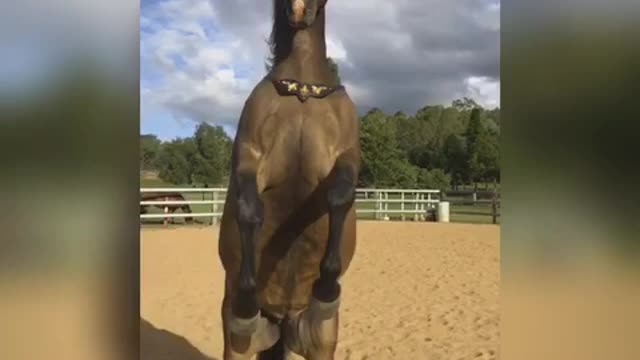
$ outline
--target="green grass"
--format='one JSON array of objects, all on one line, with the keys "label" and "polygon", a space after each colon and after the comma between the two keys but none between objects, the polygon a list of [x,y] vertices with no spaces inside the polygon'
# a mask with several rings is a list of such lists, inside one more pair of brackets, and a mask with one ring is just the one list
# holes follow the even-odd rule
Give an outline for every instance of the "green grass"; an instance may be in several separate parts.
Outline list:
[{"label": "green grass", "polygon": [[[489,183],[487,187],[485,187],[484,183],[478,183],[477,187],[477,191],[492,191],[494,187],[493,183]],[[458,187],[456,191],[473,191],[474,189],[474,185],[470,184],[467,184],[463,185],[458,185]],[[501,188],[501,184],[499,182],[497,185],[498,192]]]},{"label": "green grass", "polygon": [[167,183],[160,179],[148,178],[144,178],[140,179],[140,187],[143,188],[176,188],[180,186],[168,183]]},{"label": "green grass", "polygon": [[[491,204],[461,205],[450,204],[450,218],[451,222],[462,223],[469,223],[488,224],[492,223],[491,208]],[[193,188],[193,185],[180,185],[170,184],[158,179],[140,179],[140,186],[148,188]],[[211,193],[203,194],[199,193],[182,193],[186,200],[213,200]],[[197,213],[208,212],[212,212],[212,205],[203,205],[197,204],[191,206],[192,212]],[[376,203],[357,203],[357,209],[376,209]],[[208,218],[194,218],[195,224],[209,224],[211,220]],[[162,224],[163,219],[146,219],[144,224]],[[387,205],[389,210],[401,210],[401,204],[397,203],[391,203]],[[360,219],[375,219],[375,213],[359,214]],[[149,213],[162,213],[162,210],[155,207],[148,207]],[[395,220],[401,220],[401,214],[389,214],[390,219]],[[388,199],[401,199],[401,194],[391,194]],[[414,204],[405,204],[405,209],[415,209]],[[407,212],[404,216],[408,219],[413,219],[413,214]],[[179,218],[175,218],[176,223],[183,223],[185,219]],[[223,205],[218,205],[219,210]],[[498,223],[500,223],[500,217],[498,217]],[[203,187],[197,184],[196,187]],[[217,200],[224,200],[221,197]]]}]

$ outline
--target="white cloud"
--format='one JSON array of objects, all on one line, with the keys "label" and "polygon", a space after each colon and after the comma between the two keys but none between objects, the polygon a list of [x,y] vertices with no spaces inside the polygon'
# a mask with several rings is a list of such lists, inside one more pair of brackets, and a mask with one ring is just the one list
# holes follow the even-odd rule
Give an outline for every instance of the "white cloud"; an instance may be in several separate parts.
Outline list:
[{"label": "white cloud", "polygon": [[357,84],[346,81],[342,83],[348,90],[349,97],[356,103],[368,103],[371,97],[370,90],[366,88],[358,86]]},{"label": "white cloud", "polygon": [[470,97],[477,101],[481,105],[486,108],[494,108],[500,106],[500,84],[499,80],[493,79],[486,77],[471,76],[464,81],[467,88],[465,96]]},{"label": "white cloud", "polygon": [[[143,65],[143,73],[152,78],[159,78],[158,82],[143,78],[142,105],[163,109],[171,114],[177,119],[185,119],[222,124],[228,124],[236,121],[243,100],[251,90],[250,85],[260,74],[253,62],[249,61],[252,57],[241,44],[239,40],[214,28],[218,23],[212,2],[205,0],[170,0],[158,3],[145,11],[141,25],[146,26],[142,34],[142,41],[141,53]],[[238,72],[238,68],[252,69],[253,71]],[[143,109],[143,113],[149,113]]]},{"label": "white cloud", "polygon": [[328,36],[326,40],[327,51],[327,55],[337,61],[347,62],[347,52],[342,43],[339,39],[334,39]]},{"label": "white cloud", "polygon": [[480,11],[474,14],[473,16],[478,25],[483,28],[487,29],[491,31],[500,31],[500,3],[489,3]]}]

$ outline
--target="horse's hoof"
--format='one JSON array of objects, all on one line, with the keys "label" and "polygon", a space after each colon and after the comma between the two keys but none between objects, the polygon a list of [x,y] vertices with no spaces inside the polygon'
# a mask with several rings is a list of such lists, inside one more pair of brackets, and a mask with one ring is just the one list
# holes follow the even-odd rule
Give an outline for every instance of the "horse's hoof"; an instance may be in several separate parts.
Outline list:
[{"label": "horse's hoof", "polygon": [[248,335],[242,335],[232,332],[230,335],[230,341],[227,355],[225,355],[225,360],[248,360],[253,359],[255,354],[273,347],[280,338],[280,329],[278,325],[271,322],[261,315],[256,322],[256,332]]},{"label": "horse's hoof", "polygon": [[340,304],[340,296],[331,302],[324,302],[312,297],[309,306],[309,312],[312,317],[317,318],[323,320],[327,320],[332,318],[338,311]]},{"label": "horse's hoof", "polygon": [[272,347],[280,338],[280,330],[279,326],[271,322],[263,316],[258,320],[258,328],[256,333],[258,350],[262,351]]},{"label": "horse's hoof", "polygon": [[229,330],[235,334],[243,336],[249,336],[254,334],[257,330],[260,317],[260,313],[257,313],[254,317],[247,319],[237,317],[232,315],[229,317],[228,324]]}]

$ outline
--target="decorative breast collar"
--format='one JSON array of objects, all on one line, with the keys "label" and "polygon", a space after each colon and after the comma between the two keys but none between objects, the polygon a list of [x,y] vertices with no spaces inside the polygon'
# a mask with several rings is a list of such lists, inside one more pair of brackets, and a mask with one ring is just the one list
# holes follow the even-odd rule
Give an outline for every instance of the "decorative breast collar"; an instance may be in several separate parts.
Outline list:
[{"label": "decorative breast collar", "polygon": [[273,79],[271,80],[278,93],[282,96],[288,96],[295,95],[301,102],[305,102],[310,97],[319,98],[323,98],[338,90],[344,89],[344,86],[340,85],[334,87],[318,84],[309,84],[290,79],[277,80]]}]

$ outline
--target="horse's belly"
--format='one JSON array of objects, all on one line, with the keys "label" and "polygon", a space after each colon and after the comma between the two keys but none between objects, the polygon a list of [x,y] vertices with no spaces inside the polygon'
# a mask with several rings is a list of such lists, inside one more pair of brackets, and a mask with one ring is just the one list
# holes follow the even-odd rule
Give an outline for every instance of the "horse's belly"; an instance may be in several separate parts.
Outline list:
[{"label": "horse's belly", "polygon": [[[262,258],[266,266],[260,266],[260,270],[265,272],[262,277],[265,281],[261,295],[261,307],[270,313],[282,315],[289,310],[300,310],[305,308],[308,303],[313,282],[319,277],[320,264],[328,235],[326,226],[328,222],[327,215],[323,215],[320,219],[308,226],[303,233],[291,241],[287,253],[264,252]],[[279,239],[273,238],[274,241],[282,240],[284,242],[288,240],[285,236]]]},{"label": "horse's belly", "polygon": [[[274,247],[276,251],[263,247],[261,253],[262,262],[259,267],[259,273],[260,304],[261,308],[274,316],[281,317],[292,311],[294,312],[304,310],[309,303],[313,282],[320,276],[320,263],[326,247],[328,238],[328,214],[325,212],[316,220],[305,226],[301,234],[291,240],[286,231],[280,236],[269,236],[272,242],[279,245]],[[355,209],[352,208],[345,221],[341,242],[341,251],[342,273],[346,272],[354,255],[356,243]],[[265,229],[270,235],[275,232]]]}]

